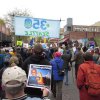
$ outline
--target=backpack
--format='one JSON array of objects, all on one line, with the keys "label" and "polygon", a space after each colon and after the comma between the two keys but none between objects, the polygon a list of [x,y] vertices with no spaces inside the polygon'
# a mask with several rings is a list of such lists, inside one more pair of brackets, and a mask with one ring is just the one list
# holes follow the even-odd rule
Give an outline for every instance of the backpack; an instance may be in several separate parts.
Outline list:
[{"label": "backpack", "polygon": [[60,76],[64,76],[65,75],[65,71],[64,68],[60,69],[58,63],[56,62],[57,69],[58,71],[58,75]]},{"label": "backpack", "polygon": [[93,66],[89,66],[89,69],[87,71],[86,84],[86,86],[88,90],[88,94],[94,96],[99,96],[100,94],[100,65],[98,65],[94,64]]},{"label": "backpack", "polygon": [[95,55],[94,53],[93,58],[93,60],[96,64],[99,58],[99,55]]},{"label": "backpack", "polygon": [[70,54],[72,52],[70,50],[66,50],[66,54]]}]

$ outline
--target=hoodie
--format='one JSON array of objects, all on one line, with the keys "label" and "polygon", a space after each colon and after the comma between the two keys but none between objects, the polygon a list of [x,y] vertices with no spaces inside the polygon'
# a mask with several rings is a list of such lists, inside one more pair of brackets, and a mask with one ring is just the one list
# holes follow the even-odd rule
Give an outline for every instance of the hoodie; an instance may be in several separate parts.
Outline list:
[{"label": "hoodie", "polygon": [[22,65],[23,71],[24,69],[27,74],[28,74],[28,69],[30,64],[34,64],[45,65],[50,65],[49,61],[46,59],[44,54],[38,55],[33,54],[33,55],[29,57],[24,61],[23,66]]}]

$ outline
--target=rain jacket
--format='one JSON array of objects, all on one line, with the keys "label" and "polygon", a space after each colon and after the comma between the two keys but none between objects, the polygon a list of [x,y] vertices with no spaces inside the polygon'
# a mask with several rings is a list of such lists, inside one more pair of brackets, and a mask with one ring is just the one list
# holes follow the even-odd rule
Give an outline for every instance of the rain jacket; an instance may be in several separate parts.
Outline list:
[{"label": "rain jacket", "polygon": [[53,76],[53,80],[58,81],[65,79],[64,78],[64,76],[59,76],[58,73],[57,63],[60,69],[64,68],[63,67],[64,61],[59,57],[55,57],[54,59],[50,61],[51,66],[52,64]]},{"label": "rain jacket", "polygon": [[[46,60],[44,55],[37,55],[33,54],[33,55],[29,57],[24,61],[23,66],[22,65],[23,71],[24,69],[27,74],[28,74],[29,65],[32,64],[46,65],[50,65],[49,61],[47,59]],[[25,89],[25,93],[33,97],[35,96],[38,97],[42,97],[43,91],[42,93],[41,89],[28,87]]]},{"label": "rain jacket", "polygon": [[[95,64],[93,61],[85,61],[84,63],[79,66],[77,78],[77,85],[79,89],[80,96],[80,100],[100,100],[100,96],[96,97],[91,96],[89,95],[87,90],[85,86],[86,84],[86,80],[87,72],[86,74],[87,71],[90,66],[93,66],[93,63],[95,67]],[[96,66],[100,67],[100,65],[96,65]]]}]

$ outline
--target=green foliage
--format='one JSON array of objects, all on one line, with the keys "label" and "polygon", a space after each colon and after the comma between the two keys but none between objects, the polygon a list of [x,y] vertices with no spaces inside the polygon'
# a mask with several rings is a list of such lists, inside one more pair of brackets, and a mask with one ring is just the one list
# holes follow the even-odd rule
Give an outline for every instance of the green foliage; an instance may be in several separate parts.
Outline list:
[{"label": "green foliage", "polygon": [[94,38],[98,46],[100,47],[100,37],[95,37],[97,38]]},{"label": "green foliage", "polygon": [[10,29],[12,37],[14,37],[14,41],[16,45],[16,41],[19,40],[27,40],[29,38],[27,37],[21,36],[19,39],[19,36],[15,36],[14,25],[14,17],[17,16],[21,16],[32,17],[30,13],[27,9],[23,10],[19,9],[15,9],[13,10],[8,12],[6,16],[5,14],[5,22],[6,24]]},{"label": "green foliage", "polygon": [[0,18],[0,24],[5,24],[4,20]]},{"label": "green foliage", "polygon": [[38,43],[42,42],[43,42],[43,41],[42,37],[37,37],[37,42],[40,42]]},{"label": "green foliage", "polygon": [[5,21],[8,26],[9,26],[11,31],[14,32],[14,17],[17,16],[24,16],[29,17],[27,16],[31,17],[31,15],[27,9],[23,10],[18,9],[14,9],[14,10],[8,12],[8,13],[5,17]]}]

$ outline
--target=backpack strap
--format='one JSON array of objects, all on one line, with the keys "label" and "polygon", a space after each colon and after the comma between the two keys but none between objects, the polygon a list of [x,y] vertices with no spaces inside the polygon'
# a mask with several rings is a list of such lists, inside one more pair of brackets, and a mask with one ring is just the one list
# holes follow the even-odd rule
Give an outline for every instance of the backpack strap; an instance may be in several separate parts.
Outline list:
[{"label": "backpack strap", "polygon": [[60,70],[60,69],[57,62],[55,62],[58,70]]},{"label": "backpack strap", "polygon": [[99,57],[99,54],[96,60],[97,61],[98,61]]},{"label": "backpack strap", "polygon": [[64,68],[64,67],[61,69],[60,69],[58,64],[59,63],[55,62],[58,70],[59,70],[63,70]]}]

